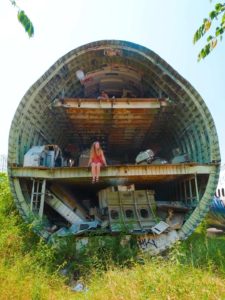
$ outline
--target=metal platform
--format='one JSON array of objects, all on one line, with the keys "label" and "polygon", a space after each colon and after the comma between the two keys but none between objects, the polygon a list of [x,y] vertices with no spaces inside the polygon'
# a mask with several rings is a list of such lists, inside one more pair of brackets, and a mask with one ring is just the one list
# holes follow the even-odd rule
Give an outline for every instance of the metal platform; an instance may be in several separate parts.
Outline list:
[{"label": "metal platform", "polygon": [[[100,182],[108,184],[126,184],[138,182],[142,183],[147,182],[155,183],[156,182],[168,182],[180,178],[184,179],[194,175],[208,175],[214,173],[216,169],[216,164],[207,164],[187,163],[182,164],[175,164],[153,165],[126,165],[108,166],[102,168]],[[90,168],[86,167],[64,167],[58,168],[36,167],[12,167],[12,177],[21,178],[35,178],[51,180],[65,180],[69,182],[73,182],[80,185],[90,183],[91,173]]]}]

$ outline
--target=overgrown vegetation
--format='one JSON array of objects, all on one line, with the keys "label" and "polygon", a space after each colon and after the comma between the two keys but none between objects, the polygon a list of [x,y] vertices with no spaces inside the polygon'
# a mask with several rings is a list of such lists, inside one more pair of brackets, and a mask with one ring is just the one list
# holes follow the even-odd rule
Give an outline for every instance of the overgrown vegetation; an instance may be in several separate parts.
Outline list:
[{"label": "overgrown vegetation", "polygon": [[[0,289],[1,293],[0,299],[80,299],[113,299],[117,300],[124,299],[225,299],[225,237],[206,239],[204,223],[187,241],[178,243],[175,247],[161,256],[149,258],[137,251],[135,239],[127,244],[122,235],[115,238],[92,236],[87,247],[78,252],[75,246],[73,238],[61,239],[51,247],[30,231],[30,226],[22,221],[15,208],[10,194],[6,175],[0,174]],[[70,285],[78,282],[82,282],[88,289],[81,292],[75,292],[71,291]]]}]

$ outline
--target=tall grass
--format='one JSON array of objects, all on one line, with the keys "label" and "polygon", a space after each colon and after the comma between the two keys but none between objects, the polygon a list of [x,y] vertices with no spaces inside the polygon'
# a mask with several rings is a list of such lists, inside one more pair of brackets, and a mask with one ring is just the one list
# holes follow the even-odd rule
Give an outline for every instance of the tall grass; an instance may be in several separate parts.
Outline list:
[{"label": "tall grass", "polygon": [[[15,208],[8,186],[7,176],[0,173],[0,299],[23,299],[27,300],[32,299],[36,300],[43,299],[108,299],[112,300],[129,299],[164,299],[168,300],[177,299],[225,299],[225,237],[207,239],[205,232],[205,225],[198,229],[187,241],[176,244],[172,249],[161,256],[150,258],[139,252],[134,237],[129,244],[121,243],[123,235],[112,238],[105,236],[92,236],[87,247],[78,252],[75,246],[74,238],[64,239],[51,246],[30,231],[30,226],[22,221]],[[72,292],[69,285],[74,280],[84,283],[88,290],[81,292]],[[61,276],[62,270],[67,271],[67,276]]]},{"label": "tall grass", "polygon": [[63,299],[64,296],[70,292],[64,283],[65,279],[59,276],[57,272],[57,265],[54,265],[54,251],[49,247],[45,243],[29,230],[29,226],[22,221],[15,208],[12,197],[9,190],[7,176],[4,174],[0,174],[0,299],[52,299]]},{"label": "tall grass", "polygon": [[225,299],[225,281],[212,273],[201,269],[197,269],[190,266],[182,266],[166,261],[152,261],[148,261],[143,265],[137,265],[131,269],[126,268],[124,269],[113,268],[109,270],[101,276],[99,274],[92,277],[88,283],[89,290],[87,291],[85,296],[81,295],[75,299],[79,299],[92,299],[109,299],[113,300],[126,299],[196,299]]}]

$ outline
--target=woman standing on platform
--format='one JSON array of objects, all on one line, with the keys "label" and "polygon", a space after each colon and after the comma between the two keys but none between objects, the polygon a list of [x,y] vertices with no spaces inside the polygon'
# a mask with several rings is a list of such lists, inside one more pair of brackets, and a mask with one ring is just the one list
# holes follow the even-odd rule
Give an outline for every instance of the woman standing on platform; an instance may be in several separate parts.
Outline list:
[{"label": "woman standing on platform", "polygon": [[92,179],[92,183],[98,182],[99,181],[100,169],[103,165],[107,166],[106,160],[102,149],[99,142],[97,141],[93,143],[90,152],[90,158],[88,164],[88,166],[91,166]]}]

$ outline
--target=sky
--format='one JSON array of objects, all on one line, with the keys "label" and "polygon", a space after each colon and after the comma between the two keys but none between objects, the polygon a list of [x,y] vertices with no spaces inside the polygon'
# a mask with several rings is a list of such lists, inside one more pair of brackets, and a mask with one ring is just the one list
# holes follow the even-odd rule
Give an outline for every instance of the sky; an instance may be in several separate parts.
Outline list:
[{"label": "sky", "polygon": [[17,4],[23,9],[33,22],[35,29],[35,35],[30,39],[17,19],[17,11],[11,4],[9,0],[0,0],[0,85],[1,89],[0,130],[0,154],[7,154],[9,129],[15,112],[23,96],[33,83],[37,81],[43,74],[57,60],[71,50],[77,47],[90,42],[105,39],[114,39],[125,40],[143,45],[155,52],[165,60],[181,75],[191,83],[203,98],[211,113],[215,122],[219,138],[222,163],[225,164],[225,136],[224,132],[225,98],[225,55],[224,51],[225,41],[221,42],[215,50],[203,61],[197,63],[197,55],[206,40],[201,41],[195,46],[192,42],[194,33],[203,20],[213,8],[213,5],[218,1],[200,0],[86,0],[17,0]]}]

